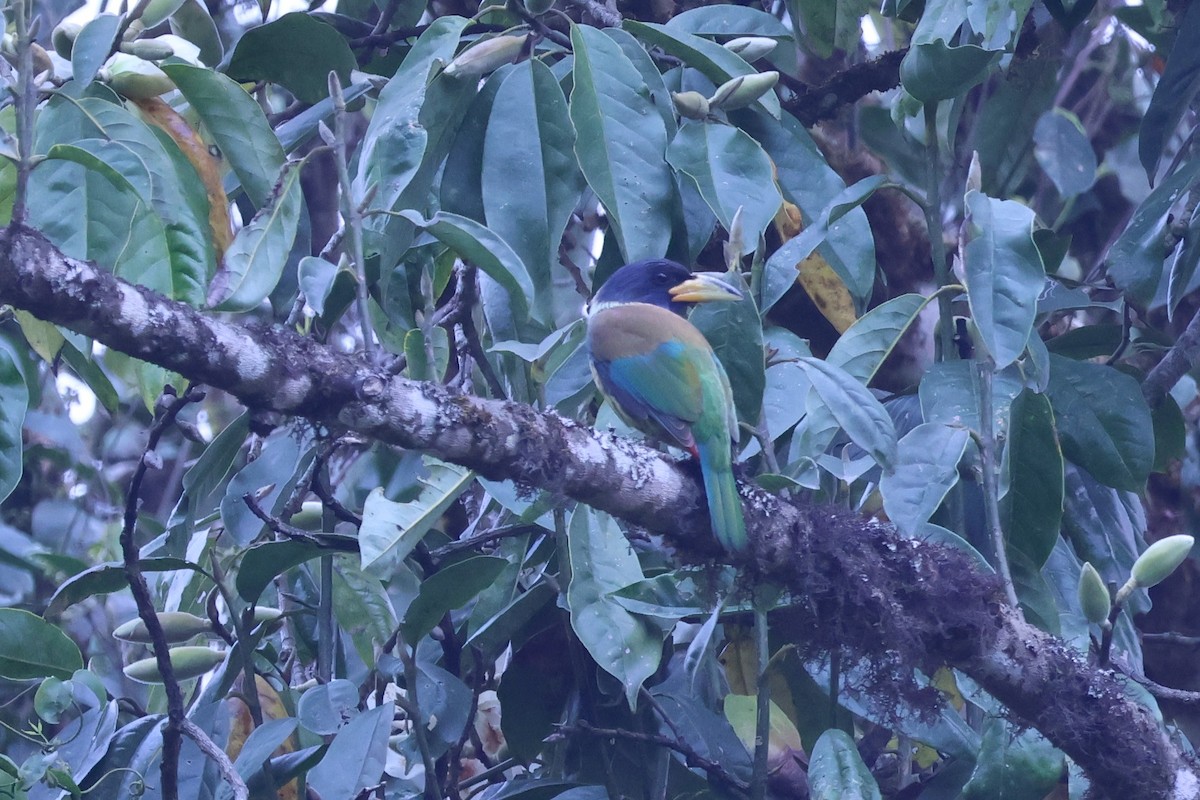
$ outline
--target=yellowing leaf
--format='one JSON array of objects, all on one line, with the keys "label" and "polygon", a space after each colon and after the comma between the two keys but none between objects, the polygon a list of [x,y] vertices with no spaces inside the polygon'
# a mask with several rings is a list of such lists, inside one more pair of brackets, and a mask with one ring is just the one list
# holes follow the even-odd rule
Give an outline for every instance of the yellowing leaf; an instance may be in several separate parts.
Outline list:
[{"label": "yellowing leaf", "polygon": [[845,332],[857,319],[852,298],[849,291],[833,269],[819,253],[815,251],[797,266],[799,275],[798,280],[824,317],[832,324],[839,334]]},{"label": "yellowing leaf", "polygon": [[148,99],[134,101],[141,112],[144,120],[162,130],[173,140],[196,171],[204,186],[210,209],[209,220],[215,253],[219,262],[233,238],[228,202],[223,187],[221,163],[191,125],[167,103],[156,97]]}]

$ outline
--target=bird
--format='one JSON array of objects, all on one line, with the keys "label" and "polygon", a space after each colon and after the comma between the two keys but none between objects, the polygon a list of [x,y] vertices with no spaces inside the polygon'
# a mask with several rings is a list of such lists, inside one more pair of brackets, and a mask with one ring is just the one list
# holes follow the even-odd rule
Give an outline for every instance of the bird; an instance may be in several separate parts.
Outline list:
[{"label": "bird", "polygon": [[699,460],[713,531],[721,546],[735,554],[747,548],[745,521],[732,466],[731,444],[736,441],[737,419],[728,376],[704,335],[687,319],[687,311],[697,303],[739,300],[743,292],[710,274],[694,273],[680,263],[662,258],[629,263],[615,271],[594,295],[587,308],[587,338],[594,381],[622,419],[643,432],[675,443]]}]

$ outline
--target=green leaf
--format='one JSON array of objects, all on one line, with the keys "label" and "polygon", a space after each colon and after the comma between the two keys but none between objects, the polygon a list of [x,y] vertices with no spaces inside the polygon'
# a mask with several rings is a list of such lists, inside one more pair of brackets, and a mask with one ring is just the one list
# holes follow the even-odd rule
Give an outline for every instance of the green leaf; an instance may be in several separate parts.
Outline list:
[{"label": "green leaf", "polygon": [[209,69],[177,62],[163,64],[162,68],[181,91],[237,177],[251,202],[257,208],[261,208],[271,196],[278,177],[285,164],[284,152],[261,108],[239,85],[224,75]]},{"label": "green leaf", "polygon": [[28,389],[20,369],[7,348],[0,348],[0,501],[8,497],[18,484],[22,475],[23,453],[22,431],[29,400]]},{"label": "green leaf", "polygon": [[481,648],[488,655],[497,655],[514,639],[518,637],[529,621],[552,601],[557,597],[557,593],[547,582],[543,581],[536,584],[523,593],[519,594],[501,610],[471,633],[464,646]]},{"label": "green leaf", "polygon": [[76,38],[71,49],[72,78],[80,85],[85,85],[93,81],[99,69],[109,57],[118,31],[121,24],[121,17],[111,14],[99,14],[86,23]]},{"label": "green leaf", "polygon": [[279,514],[297,483],[305,473],[316,453],[311,434],[279,427],[267,440],[258,457],[243,467],[228,481],[220,506],[221,519],[226,529],[226,534],[238,545],[247,546],[266,530],[265,523],[247,507],[243,497],[248,493],[256,497],[261,508],[269,514]]},{"label": "green leaf", "polygon": [[1042,798],[1053,791],[1059,783],[1065,764],[1065,757],[1038,732],[1027,728],[1018,732],[1002,719],[992,717],[984,724],[983,739],[974,771],[962,794],[963,800],[993,800],[997,798]]},{"label": "green leaf", "polygon": [[265,587],[277,576],[296,566],[316,557],[329,554],[330,550],[320,547],[315,541],[290,540],[266,542],[253,545],[242,551],[238,561],[235,583],[239,596],[250,603],[256,603]]},{"label": "green leaf", "polygon": [[[731,120],[761,144],[773,161],[784,197],[798,206],[805,220],[820,220],[846,189],[844,181],[827,163],[806,129],[790,114],[777,121],[765,115],[744,110],[730,113]],[[865,213],[859,206],[830,223],[817,250],[834,269],[860,304],[864,304],[872,291],[876,268],[876,258],[873,234]],[[797,260],[788,265],[790,272],[784,271],[785,291],[794,281]],[[779,295],[773,296],[769,303],[764,291],[763,311],[769,310]],[[769,275],[765,284],[772,284]]]},{"label": "green leaf", "polygon": [[676,188],[664,156],[667,144],[665,124],[650,99],[638,71],[614,41],[595,28],[573,25],[571,32],[575,61],[569,111],[577,134],[575,149],[582,172],[605,208],[626,263],[665,254],[671,233],[670,210]]},{"label": "green leaf", "polygon": [[211,67],[215,67],[222,61],[224,54],[224,47],[215,23],[204,3],[199,0],[185,0],[169,20],[171,31],[200,48],[200,61]]},{"label": "green leaf", "polygon": [[249,28],[238,41],[226,71],[230,78],[240,82],[267,81],[277,83],[288,89],[301,102],[312,104],[329,97],[328,74],[335,71],[343,86],[348,83],[351,71],[357,68],[357,62],[345,39],[330,26],[303,12],[291,12],[269,23]]},{"label": "green leaf", "polygon": [[376,660],[375,652],[392,634],[398,623],[390,598],[379,579],[359,569],[355,559],[345,556],[335,556],[334,561],[333,602],[334,612],[339,624],[352,641],[355,649],[364,664],[374,664]]},{"label": "green leaf", "polygon": [[485,224],[485,213],[482,191],[482,173],[486,135],[496,96],[506,77],[517,66],[505,65],[489,76],[473,99],[448,151],[440,185],[441,210],[470,218]]},{"label": "green leaf", "polygon": [[664,26],[672,31],[705,36],[762,36],[782,39],[791,37],[791,31],[774,16],[754,7],[725,4],[717,4],[689,9],[672,17]]},{"label": "green leaf", "polygon": [[606,28],[602,31],[617,44],[641,76],[656,108],[663,119],[668,141],[674,136],[678,128],[675,107],[665,83],[664,77],[654,59],[642,44],[632,34],[621,28]]},{"label": "green leaf", "polygon": [[526,298],[534,296],[533,284],[522,260],[506,242],[485,226],[469,218],[440,211],[427,220],[416,212],[406,211],[399,214],[418,227],[423,228],[455,252],[465,261],[475,266],[506,290],[517,320],[525,319],[528,314]]},{"label": "green leaf", "polygon": [[[375,786],[380,780],[387,760],[388,740],[395,710],[391,702],[381,704],[355,718],[337,733],[321,761],[306,774],[307,785],[323,798],[354,798],[367,786]],[[415,724],[425,724],[422,719]]]},{"label": "green leaf", "polygon": [[[93,259],[125,278],[187,303],[198,304],[215,258],[210,241],[207,202],[195,203],[185,186],[199,183],[193,168],[179,154],[176,146],[118,104],[90,96],[63,103],[51,103],[39,120],[38,145],[51,158],[36,172],[30,202],[36,220],[44,225],[45,232],[71,254]],[[90,171],[81,180],[77,170],[56,162],[67,158]]]},{"label": "green leaf", "polygon": [[924,423],[915,427],[899,441],[896,469],[883,474],[879,484],[885,510],[888,516],[901,532],[911,536],[916,534],[920,526],[929,520],[950,490],[959,481],[958,464],[971,437],[965,428],[936,423]]},{"label": "green leaf", "polygon": [[[416,689],[424,724],[428,730],[431,755],[438,759],[452,746],[458,742],[468,722],[472,707],[472,692],[457,676],[428,661],[418,661]],[[411,763],[420,759],[419,749],[411,737],[402,746],[402,750]]]},{"label": "green leaf", "polygon": [[1156,86],[1142,121],[1138,137],[1138,155],[1152,185],[1163,150],[1170,140],[1200,87],[1200,8],[1190,5],[1182,16],[1174,42],[1167,57],[1166,66]]},{"label": "green leaf", "polygon": [[1167,303],[1168,313],[1171,318],[1183,297],[1187,294],[1200,259],[1200,207],[1192,211],[1183,241],[1175,250],[1175,256],[1172,262],[1168,280]]},{"label": "green leaf", "polygon": [[[730,50],[708,39],[683,32],[669,26],[625,20],[622,26],[637,38],[650,45],[657,46],[693,67],[718,86],[736,77],[758,73],[756,69]],[[769,91],[755,101],[754,107],[762,110],[775,119],[780,119],[781,115],[778,97],[774,91]]]},{"label": "green leaf", "polygon": [[1097,160],[1090,141],[1079,119],[1070,111],[1057,107],[1042,114],[1037,123],[1034,133],[1034,155],[1039,164],[1055,185],[1060,195],[1065,198],[1076,196],[1088,190],[1096,180]]},{"label": "green leaf", "polygon": [[285,164],[272,194],[249,223],[238,231],[225,255],[222,268],[214,278],[209,290],[208,305],[220,311],[247,311],[256,308],[276,287],[295,241],[303,203],[300,177],[303,162]]},{"label": "green leaf", "polygon": [[1170,468],[1172,461],[1185,458],[1187,442],[1187,425],[1181,410],[1172,395],[1167,393],[1160,404],[1151,411],[1155,438],[1155,458],[1153,470],[1157,472],[1165,472]]},{"label": "green leaf", "polygon": [[677,170],[688,176],[726,230],[730,229],[735,214],[741,208],[744,233],[743,253],[752,252],[779,210],[782,200],[774,179],[771,161],[759,144],[741,130],[733,127],[699,122],[686,122],[667,149],[667,160]]},{"label": "green leaf", "polygon": [[[957,361],[934,364],[928,371],[918,387],[923,417],[926,421],[963,425],[972,430],[980,430],[976,367],[972,362]],[[996,430],[1005,430],[1011,401],[1024,389],[1024,380],[1015,366],[993,375],[993,425]]]},{"label": "green leaf", "polygon": [[971,192],[966,196],[968,239],[963,256],[970,308],[984,345],[999,369],[1003,369],[1022,355],[1033,327],[1038,297],[1045,283],[1045,274],[1040,255],[1032,237],[1034,214],[1029,208],[1015,201],[993,199],[978,192]]},{"label": "green leaf", "polygon": [[839,367],[817,359],[804,358],[799,360],[823,406],[830,412],[837,423],[855,443],[868,452],[887,472],[893,469],[897,458],[897,439],[894,423],[882,405],[866,387]]},{"label": "green leaf", "polygon": [[862,0],[788,0],[787,9],[795,30],[795,38],[822,58],[829,58],[836,49],[851,51],[858,47],[861,35],[861,18],[870,12],[873,4]]},{"label": "green leaf", "polygon": [[469,558],[440,570],[422,582],[420,591],[407,610],[402,625],[405,641],[415,643],[431,631],[446,613],[463,607],[497,579],[508,563],[504,558],[478,556]]},{"label": "green leaf", "polygon": [[[463,80],[440,74],[437,66],[451,61],[468,20],[455,16],[444,16],[431,23],[408,52],[402,64],[381,92],[359,151],[355,191],[360,197],[375,192],[371,210],[400,211],[406,209],[426,209],[434,180],[475,93],[478,79]],[[382,214],[365,221],[368,250],[385,256],[380,269],[390,271],[408,248],[414,233],[411,220]]]},{"label": "green leaf", "polygon": [[808,774],[811,800],[879,800],[881,796],[879,788],[866,765],[862,760],[852,739],[846,732],[832,727],[820,736],[811,753]]},{"label": "green leaf", "polygon": [[[499,87],[488,123],[483,147],[482,198],[488,226],[511,246],[531,275],[536,294],[532,295],[541,321],[552,326],[555,320],[551,287],[559,268],[559,248],[565,228],[585,186],[574,153],[575,135],[562,90],[548,67],[538,60],[531,59],[514,67]],[[521,180],[514,180],[514,165],[519,165]]]},{"label": "green leaf", "polygon": [[1150,413],[1136,380],[1109,366],[1085,362],[1078,362],[1052,354],[1050,382],[1046,392],[1054,411],[1064,455],[1107,486],[1134,491],[1141,490],[1154,462],[1153,426]]},{"label": "green leaf", "polygon": [[474,473],[464,468],[426,457],[430,477],[420,479],[421,491],[415,500],[405,503],[398,503],[385,498],[382,487],[372,490],[364,504],[362,524],[359,531],[362,569],[378,574],[386,574],[408,555],[453,502],[471,485],[475,478]]},{"label": "green leaf", "polygon": [[359,714],[358,707],[359,701],[358,688],[353,682],[343,679],[333,679],[329,683],[318,685],[304,691],[297,704],[296,712],[300,724],[313,733],[320,735],[332,735]]},{"label": "green leaf", "polygon": [[894,298],[876,307],[853,323],[841,336],[830,351],[826,361],[841,368],[865,385],[869,385],[882,364],[895,348],[900,340],[922,311],[934,299],[916,294],[906,294]]},{"label": "green leaf", "polygon": [[1002,525],[1009,546],[1023,552],[1036,567],[1040,568],[1049,557],[1060,535],[1064,497],[1064,465],[1050,399],[1027,388],[1012,402],[1008,441],[1004,459],[1008,488],[1000,503]]},{"label": "green leaf", "polygon": [[[58,616],[69,606],[98,594],[106,594],[128,588],[123,562],[104,562],[91,567],[71,577],[61,584],[51,598],[45,612],[47,616]],[[158,572],[184,569],[201,570],[199,565],[183,559],[169,557],[141,558],[140,565],[143,572]]]},{"label": "green leaf", "polygon": [[942,40],[912,45],[900,66],[901,82],[905,90],[920,102],[935,102],[954,98],[966,93],[971,88],[985,79],[995,56],[995,52],[970,44],[951,46]]},{"label": "green leaf", "polygon": [[[252,731],[244,742],[234,764],[237,771],[243,779],[248,781],[257,773],[261,773],[264,764],[279,747],[290,737],[297,726],[297,719],[289,718],[267,719]],[[224,780],[217,794],[217,800],[227,800],[233,796],[232,788]]]},{"label": "green leaf", "polygon": [[[771,255],[766,264],[767,285],[781,287],[771,293],[769,300],[773,306],[795,279],[798,264],[814,252],[830,234],[831,228],[841,218],[857,210],[887,180],[883,175],[877,175],[862,180],[840,192],[799,235],[789,240]],[[829,263],[855,299],[860,302],[870,296],[874,283],[874,263],[860,263],[859,268],[851,273],[846,262],[836,260]],[[783,273],[783,279],[771,277],[772,273]]]},{"label": "green leaf", "polygon": [[572,515],[568,531],[571,578],[566,597],[573,629],[598,666],[622,683],[630,709],[634,708],[641,685],[656,671],[661,657],[663,632],[646,619],[627,611],[609,595],[644,577],[637,558],[612,518],[579,504]]},{"label": "green leaf", "polygon": [[1140,204],[1123,232],[1110,249],[1106,261],[1108,274],[1115,286],[1140,303],[1147,304],[1154,299],[1161,276],[1166,250],[1164,241],[1167,228],[1167,214],[1182,195],[1200,176],[1200,159],[1191,159],[1150,193]]},{"label": "green leaf", "polygon": [[83,669],[83,659],[78,647],[62,630],[28,611],[10,608],[0,608],[0,677],[16,681],[53,677],[68,681],[75,670]]},{"label": "green leaf", "polygon": [[723,277],[743,290],[743,298],[732,302],[707,303],[697,306],[690,317],[691,321],[705,336],[720,360],[728,376],[739,415],[745,420],[757,422],[761,410],[766,381],[761,317],[752,297],[740,275],[729,273]]}]

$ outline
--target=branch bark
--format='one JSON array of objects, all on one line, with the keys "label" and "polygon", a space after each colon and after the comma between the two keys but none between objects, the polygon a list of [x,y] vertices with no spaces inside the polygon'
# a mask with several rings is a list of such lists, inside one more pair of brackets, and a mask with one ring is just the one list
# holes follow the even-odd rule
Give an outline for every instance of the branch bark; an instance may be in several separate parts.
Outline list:
[{"label": "branch bark", "polygon": [[[230,393],[252,408],[302,416],[467,466],[492,479],[514,481],[572,498],[664,535],[686,560],[723,558],[710,533],[698,473],[648,448],[521,404],[455,394],[440,386],[401,379],[278,327],[234,325],[122,281],[88,263],[66,257],[36,231],[12,225],[0,233],[0,300],[122,351]],[[742,492],[752,547],[739,564],[751,580],[768,580],[787,587],[800,601],[792,612],[808,637],[810,654],[840,650],[872,664],[870,690],[900,703],[930,703],[905,676],[947,664],[962,670],[1081,765],[1094,783],[1113,797],[1200,798],[1200,776],[1146,708],[1127,699],[1118,674],[1094,667],[1065,643],[1030,626],[1002,603],[995,580],[978,572],[961,552],[904,538],[888,526],[868,522],[847,512],[786,501],[743,484]]]}]

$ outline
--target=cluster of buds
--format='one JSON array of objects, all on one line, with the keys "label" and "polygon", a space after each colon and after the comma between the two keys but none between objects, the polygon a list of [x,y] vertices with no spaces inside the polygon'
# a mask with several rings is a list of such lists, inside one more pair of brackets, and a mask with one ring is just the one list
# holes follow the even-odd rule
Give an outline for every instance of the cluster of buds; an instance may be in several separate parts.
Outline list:
[{"label": "cluster of buds", "polygon": [[[714,110],[731,110],[748,107],[774,88],[780,78],[777,70],[737,76],[725,82],[709,98],[696,91],[672,92],[672,100],[677,112],[685,119],[707,120]],[[724,47],[739,56],[748,63],[755,61],[768,55],[776,47],[777,41],[767,37],[740,37],[725,43]]]},{"label": "cluster of buds", "polygon": [[[174,678],[181,680],[197,677],[211,670],[224,661],[226,652],[199,645],[170,647],[169,652]],[[211,635],[215,632],[209,620],[184,612],[161,612],[156,615],[167,644],[179,644],[200,635]],[[134,681],[153,684],[165,682],[154,657],[134,661],[122,669],[126,676]],[[143,619],[135,618],[117,627],[113,632],[114,637],[123,641],[146,644],[153,640]],[[272,626],[280,624],[283,612],[277,608],[254,606],[251,612],[252,624]]]}]

